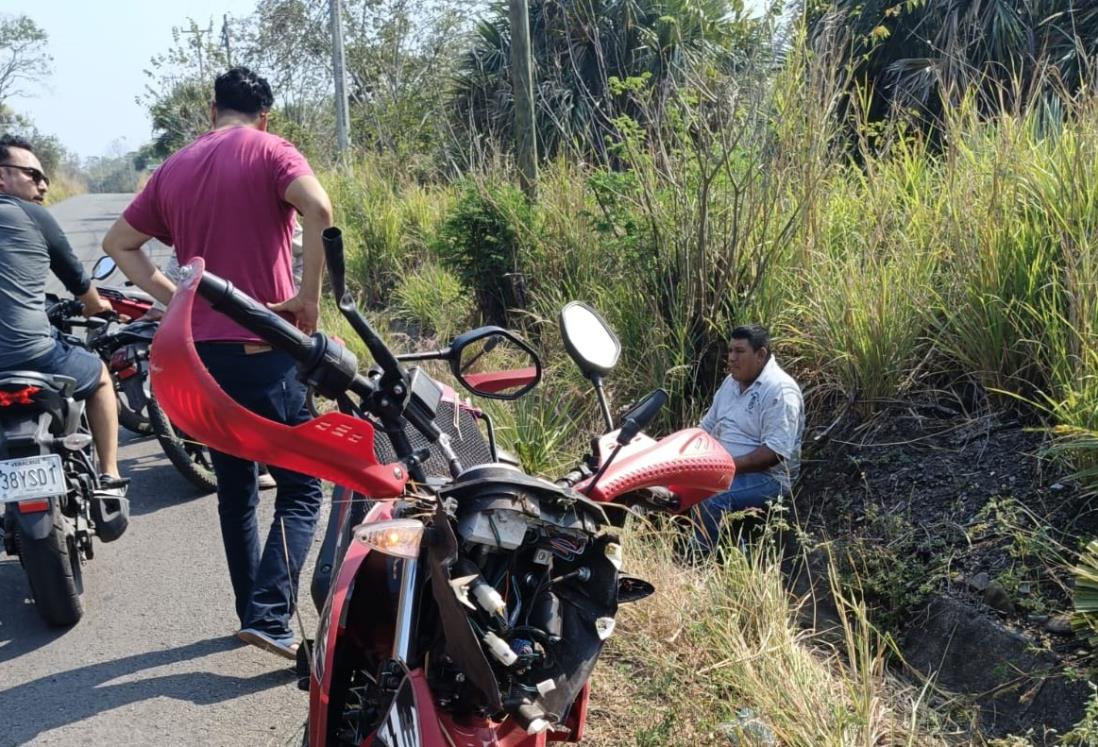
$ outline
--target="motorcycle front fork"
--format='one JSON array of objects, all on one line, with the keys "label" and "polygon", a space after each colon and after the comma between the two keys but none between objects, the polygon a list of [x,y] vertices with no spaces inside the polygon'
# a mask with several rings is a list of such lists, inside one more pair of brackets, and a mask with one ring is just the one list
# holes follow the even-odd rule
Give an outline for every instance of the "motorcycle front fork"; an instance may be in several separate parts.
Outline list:
[{"label": "motorcycle front fork", "polygon": [[398,559],[400,578],[396,619],[391,657],[382,674],[384,687],[395,689],[403,679],[412,651],[414,639],[415,593],[418,575],[419,559]]}]

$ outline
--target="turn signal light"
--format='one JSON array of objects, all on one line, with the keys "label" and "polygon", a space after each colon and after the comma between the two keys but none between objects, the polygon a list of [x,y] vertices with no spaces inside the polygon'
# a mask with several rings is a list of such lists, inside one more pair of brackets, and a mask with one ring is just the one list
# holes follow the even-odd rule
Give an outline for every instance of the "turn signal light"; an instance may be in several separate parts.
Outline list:
[{"label": "turn signal light", "polygon": [[33,403],[32,397],[42,390],[36,386],[28,386],[18,390],[6,391],[0,391],[0,407],[5,407],[15,405],[29,405]]},{"label": "turn signal light", "polygon": [[61,439],[61,443],[64,448],[70,451],[79,451],[85,448],[92,442],[93,438],[90,434],[80,433],[74,433],[66,436]]},{"label": "turn signal light", "polygon": [[424,528],[423,522],[413,519],[398,519],[385,521],[361,524],[354,529],[355,540],[383,554],[410,559],[417,559]]}]

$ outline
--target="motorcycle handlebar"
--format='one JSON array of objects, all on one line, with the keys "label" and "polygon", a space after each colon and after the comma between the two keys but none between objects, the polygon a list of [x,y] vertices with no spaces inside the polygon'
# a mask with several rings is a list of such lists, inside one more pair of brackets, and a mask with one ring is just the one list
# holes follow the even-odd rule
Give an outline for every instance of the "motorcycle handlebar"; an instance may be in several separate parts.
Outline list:
[{"label": "motorcycle handlebar", "polygon": [[299,368],[324,396],[334,397],[349,389],[364,399],[371,397],[375,391],[375,385],[365,377],[357,373],[357,362],[352,354],[341,345],[334,343],[322,334],[308,336],[291,323],[255,300],[235,288],[232,283],[206,271],[199,281],[198,291],[213,307],[279,350],[288,354],[299,364]]},{"label": "motorcycle handlebar", "polygon": [[314,340],[288,321],[235,288],[231,282],[216,276],[206,271],[199,282],[198,291],[214,308],[281,351],[285,352],[299,362],[306,362],[313,353]]}]

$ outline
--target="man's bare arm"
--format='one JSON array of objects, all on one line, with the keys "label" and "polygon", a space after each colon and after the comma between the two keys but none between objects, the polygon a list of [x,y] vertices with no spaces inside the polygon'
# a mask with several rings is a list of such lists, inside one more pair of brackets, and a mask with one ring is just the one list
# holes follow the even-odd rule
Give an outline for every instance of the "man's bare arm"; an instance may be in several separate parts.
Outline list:
[{"label": "man's bare arm", "polygon": [[768,447],[763,445],[742,456],[734,457],[737,473],[759,472],[764,471],[777,464],[781,461],[781,456]]},{"label": "man's bare arm", "polygon": [[274,310],[292,313],[301,329],[307,333],[315,331],[318,315],[324,262],[322,232],[332,224],[332,208],[328,195],[314,176],[302,176],[291,182],[286,191],[285,198],[301,215],[303,238],[303,263],[301,285],[296,296],[282,303],[269,305]]},{"label": "man's bare arm", "polygon": [[133,228],[124,218],[119,217],[103,239],[102,247],[106,254],[113,258],[126,277],[130,279],[133,283],[165,305],[169,303],[176,287],[155,265],[141,248],[151,237]]}]

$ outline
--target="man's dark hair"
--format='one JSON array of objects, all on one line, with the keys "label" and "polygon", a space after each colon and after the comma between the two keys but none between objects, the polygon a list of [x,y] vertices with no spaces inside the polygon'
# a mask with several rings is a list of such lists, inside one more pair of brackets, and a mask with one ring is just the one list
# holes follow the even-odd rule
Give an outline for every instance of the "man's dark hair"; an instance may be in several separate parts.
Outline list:
[{"label": "man's dark hair", "polygon": [[252,116],[256,116],[271,109],[274,102],[272,91],[267,81],[246,67],[234,67],[216,78],[214,89],[214,103],[219,113],[229,110]]},{"label": "man's dark hair", "polygon": [[750,324],[738,326],[731,331],[731,339],[738,339],[747,340],[753,351],[757,350],[764,347],[770,350],[770,338],[768,330],[760,324]]},{"label": "man's dark hair", "polygon": [[0,139],[0,160],[5,162],[9,160],[11,156],[10,148],[17,148],[26,150],[33,153],[33,148],[31,143],[26,139],[16,135],[4,134]]}]

